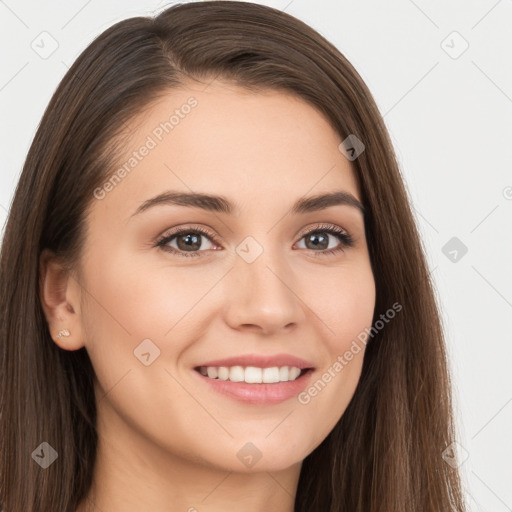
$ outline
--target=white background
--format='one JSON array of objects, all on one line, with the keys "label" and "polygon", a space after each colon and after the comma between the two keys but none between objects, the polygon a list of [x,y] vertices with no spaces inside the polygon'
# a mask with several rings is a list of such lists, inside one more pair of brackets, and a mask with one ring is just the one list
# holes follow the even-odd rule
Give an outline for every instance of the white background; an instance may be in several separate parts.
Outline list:
[{"label": "white background", "polygon": [[[335,44],[357,69],[370,88],[389,128],[415,211],[442,309],[454,384],[460,444],[461,467],[471,511],[503,512],[512,510],[512,335],[512,121],[512,0],[458,1],[395,0],[389,1],[277,0],[264,2],[302,19]],[[2,231],[23,162],[46,105],[68,67],[93,38],[115,22],[131,16],[157,14],[170,2],[113,0],[30,1],[0,0],[0,166],[0,225]],[[452,237],[457,237],[469,250],[454,263],[441,250]],[[46,31],[59,45],[49,57],[43,59],[31,46],[51,48]]]}]

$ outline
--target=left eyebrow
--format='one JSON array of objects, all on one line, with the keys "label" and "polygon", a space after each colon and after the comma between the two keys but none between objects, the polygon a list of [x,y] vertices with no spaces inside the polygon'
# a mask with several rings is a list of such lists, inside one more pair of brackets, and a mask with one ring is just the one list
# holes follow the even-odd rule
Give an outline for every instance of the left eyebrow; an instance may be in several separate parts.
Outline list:
[{"label": "left eyebrow", "polygon": [[[132,217],[141,213],[155,206],[164,204],[198,208],[208,211],[229,214],[239,214],[239,208],[234,205],[224,196],[212,195],[201,193],[188,193],[172,191],[167,191],[158,195],[143,202],[132,215]],[[295,202],[290,211],[293,214],[302,214],[321,210],[338,205],[344,205],[353,207],[359,210],[364,217],[365,209],[362,203],[350,193],[343,191],[335,191],[335,192],[300,198]]]},{"label": "left eyebrow", "polygon": [[362,203],[350,193],[343,191],[337,191],[335,192],[304,198],[304,197],[297,200],[291,210],[291,214],[299,214],[322,210],[332,206],[345,205],[358,209],[364,217],[365,209]]}]

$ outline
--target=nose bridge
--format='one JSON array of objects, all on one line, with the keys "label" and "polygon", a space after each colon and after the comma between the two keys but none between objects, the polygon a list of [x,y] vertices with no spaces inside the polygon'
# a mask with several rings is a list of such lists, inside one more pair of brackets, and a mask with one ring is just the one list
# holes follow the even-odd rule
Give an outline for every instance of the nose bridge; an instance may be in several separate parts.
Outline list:
[{"label": "nose bridge", "polygon": [[231,298],[228,317],[233,326],[256,325],[266,331],[282,328],[299,321],[301,312],[300,301],[293,289],[293,277],[284,255],[278,248],[272,248],[269,244],[265,246],[251,237],[247,237],[236,249],[237,255],[235,260],[232,278],[234,287],[230,289]]}]

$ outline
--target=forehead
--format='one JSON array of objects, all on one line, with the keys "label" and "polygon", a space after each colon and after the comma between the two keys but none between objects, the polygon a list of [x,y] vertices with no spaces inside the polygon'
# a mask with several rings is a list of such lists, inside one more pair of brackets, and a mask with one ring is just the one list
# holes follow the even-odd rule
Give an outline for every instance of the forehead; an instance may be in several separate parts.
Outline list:
[{"label": "forehead", "polygon": [[262,206],[272,209],[291,205],[299,197],[337,190],[345,190],[360,200],[359,185],[351,164],[338,148],[341,139],[321,113],[300,98],[284,92],[273,90],[255,92],[230,84],[214,82],[205,89],[205,85],[193,85],[170,91],[153,102],[127,125],[126,151],[118,158],[114,169],[118,179],[112,180],[104,201],[118,212],[127,211],[131,214],[147,198],[167,190],[178,190],[217,194],[230,198],[241,208],[261,210]]}]

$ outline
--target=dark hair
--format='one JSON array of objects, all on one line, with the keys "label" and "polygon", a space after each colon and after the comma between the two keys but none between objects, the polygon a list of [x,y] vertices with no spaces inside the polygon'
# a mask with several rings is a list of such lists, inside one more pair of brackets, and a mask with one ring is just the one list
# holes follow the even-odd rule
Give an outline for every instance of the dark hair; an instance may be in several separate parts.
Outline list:
[{"label": "dark hair", "polygon": [[[49,103],[29,151],[11,206],[1,251],[0,334],[1,399],[0,404],[0,500],[7,512],[74,511],[90,489],[97,445],[96,414],[93,387],[94,371],[85,349],[65,352],[52,341],[40,302],[40,257],[44,248],[53,252],[71,269],[77,270],[86,240],[86,214],[93,201],[93,190],[104,182],[112,172],[123,141],[125,125],[154,100],[192,79],[206,84],[217,78],[253,90],[274,89],[298,96],[321,112],[343,139],[354,133],[367,148],[352,162],[360,187],[365,210],[365,229],[376,287],[375,320],[396,301],[404,310],[372,338],[366,348],[361,376],[350,404],[328,437],[303,461],[294,510],[304,512],[434,512],[465,509],[458,470],[445,462],[441,454],[455,439],[451,391],[443,333],[431,279],[391,141],[371,93],[355,69],[337,49],[309,26],[285,13],[266,6],[236,1],[209,1],[174,5],[155,17],[133,17],[113,25],[94,40],[70,68]],[[45,440],[58,452],[58,460],[44,471],[31,459],[32,451]]]}]

